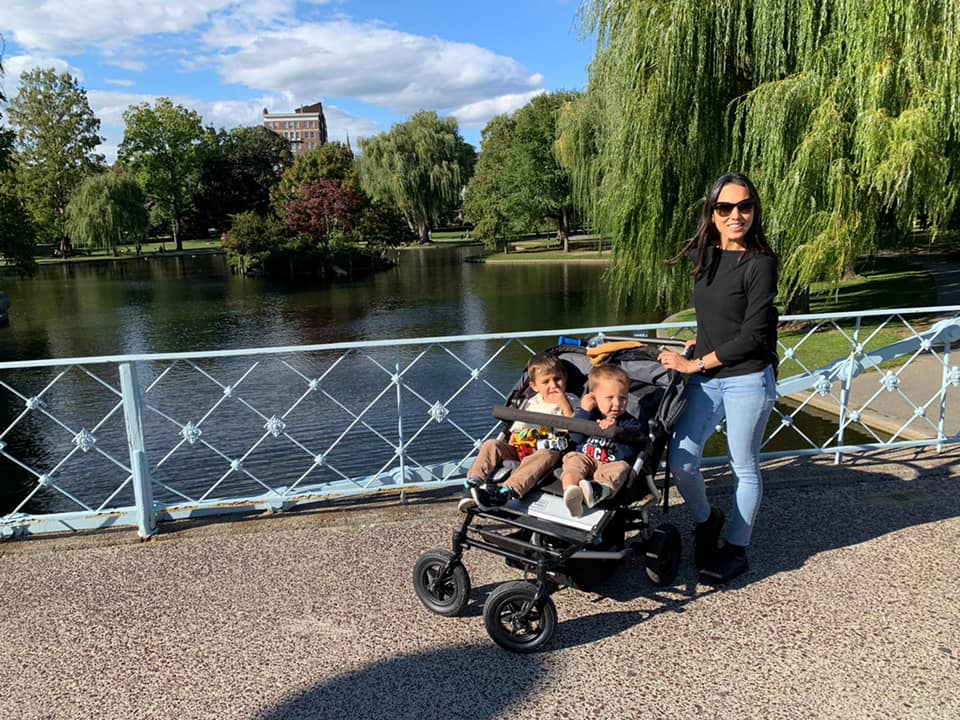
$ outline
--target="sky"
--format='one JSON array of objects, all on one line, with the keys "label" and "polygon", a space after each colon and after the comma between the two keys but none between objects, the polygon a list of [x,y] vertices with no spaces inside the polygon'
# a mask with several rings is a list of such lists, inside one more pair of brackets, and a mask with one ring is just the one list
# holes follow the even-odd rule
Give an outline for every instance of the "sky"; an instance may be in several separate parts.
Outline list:
[{"label": "sky", "polygon": [[330,141],[373,136],[423,109],[457,117],[463,138],[479,148],[481,128],[494,116],[515,111],[541,92],[585,89],[594,39],[581,37],[577,19],[578,0],[4,0],[0,18],[5,94],[15,97],[22,71],[48,66],[75,76],[87,93],[90,106],[101,122],[102,152],[111,163],[123,135],[123,112],[130,106],[165,96],[201,114],[204,124],[226,129],[262,124],[262,111],[285,112],[319,101],[323,103]]}]

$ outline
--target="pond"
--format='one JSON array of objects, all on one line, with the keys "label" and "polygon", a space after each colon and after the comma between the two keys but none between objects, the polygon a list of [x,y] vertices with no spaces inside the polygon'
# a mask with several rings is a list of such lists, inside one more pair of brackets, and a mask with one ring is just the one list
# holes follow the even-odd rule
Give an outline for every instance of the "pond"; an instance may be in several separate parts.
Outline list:
[{"label": "pond", "polygon": [[0,287],[11,299],[10,327],[0,328],[0,361],[153,352],[198,351],[338,342],[659,322],[659,314],[635,307],[613,308],[603,282],[604,264],[486,264],[463,261],[480,250],[476,246],[399,251],[395,268],[358,280],[323,285],[281,282],[232,275],[222,255],[203,255],[44,266],[35,278],[0,277]]}]

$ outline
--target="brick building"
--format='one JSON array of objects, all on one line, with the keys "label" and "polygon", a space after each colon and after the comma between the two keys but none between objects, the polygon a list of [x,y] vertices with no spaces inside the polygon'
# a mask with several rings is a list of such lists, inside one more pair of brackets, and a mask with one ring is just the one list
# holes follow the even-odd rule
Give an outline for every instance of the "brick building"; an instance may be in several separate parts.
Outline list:
[{"label": "brick building", "polygon": [[318,103],[297,108],[293,113],[270,113],[267,108],[263,108],[263,121],[266,128],[286,138],[289,142],[294,156],[299,156],[327,142],[327,127],[323,112],[322,103]]}]

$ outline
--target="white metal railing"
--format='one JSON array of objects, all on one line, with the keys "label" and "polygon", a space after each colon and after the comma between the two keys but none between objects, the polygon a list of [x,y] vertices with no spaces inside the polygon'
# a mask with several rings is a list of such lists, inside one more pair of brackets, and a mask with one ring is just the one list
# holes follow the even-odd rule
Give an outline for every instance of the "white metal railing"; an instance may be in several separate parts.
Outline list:
[{"label": "white metal railing", "polygon": [[[142,537],[153,534],[159,521],[230,512],[286,509],[328,499],[459,483],[481,442],[499,430],[489,411],[508,394],[531,354],[555,343],[558,337],[629,336],[693,337],[695,322],[672,323],[221,351],[93,357],[0,363],[0,536],[134,525]],[[960,369],[950,364],[950,352],[960,336],[960,306],[785,317],[781,319],[779,400],[764,440],[764,457],[851,453],[876,448],[949,444],[958,441]],[[708,447],[709,462],[723,461],[722,436]]]}]

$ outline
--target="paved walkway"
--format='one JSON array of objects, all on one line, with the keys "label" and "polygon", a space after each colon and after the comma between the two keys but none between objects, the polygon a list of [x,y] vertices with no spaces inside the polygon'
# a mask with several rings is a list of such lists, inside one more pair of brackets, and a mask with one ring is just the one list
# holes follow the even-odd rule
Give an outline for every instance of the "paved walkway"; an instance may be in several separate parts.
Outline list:
[{"label": "paved walkway", "polygon": [[[751,554],[751,572],[720,592],[697,584],[690,562],[690,524],[681,505],[668,515],[685,539],[683,568],[675,586],[658,591],[648,583],[639,558],[628,558],[597,595],[566,589],[555,596],[560,622],[552,645],[535,656],[516,656],[497,649],[486,635],[481,616],[483,600],[496,585],[519,576],[494,556],[470,550],[464,558],[475,588],[463,618],[440,618],[423,609],[412,592],[411,567],[422,550],[448,546],[459,517],[451,494],[414,496],[406,507],[393,500],[243,521],[169,525],[147,543],[128,531],[0,543],[0,718],[262,720],[340,718],[402,719],[463,718],[736,718],[937,719],[960,717],[960,464],[960,447],[938,455],[932,449],[858,456],[837,467],[826,459],[781,461],[765,466],[767,488]],[[730,504],[730,483],[719,469],[710,491],[721,506]]]},{"label": "paved walkway", "polygon": [[[689,559],[689,524],[681,506],[669,514],[686,538],[683,569],[675,587],[657,591],[647,581],[638,557],[627,559],[598,595],[566,589],[555,596],[560,622],[553,643],[541,654],[522,658],[497,649],[485,634],[481,616],[482,600],[497,584],[520,576],[494,556],[470,550],[464,558],[475,589],[464,617],[448,619],[427,613],[412,594],[411,569],[419,551],[447,544],[459,517],[453,496],[414,497],[407,507],[390,500],[380,505],[193,526],[174,524],[146,543],[128,531],[0,544],[0,688],[0,718],[167,718],[264,720],[338,718],[638,718],[942,718],[960,717],[960,594],[957,581],[960,564],[960,447],[947,454],[926,452],[857,458],[841,466],[798,460],[767,466],[768,487],[751,557],[752,571],[723,592],[696,585]],[[720,478],[711,488],[719,504],[728,505],[731,488]]]}]

